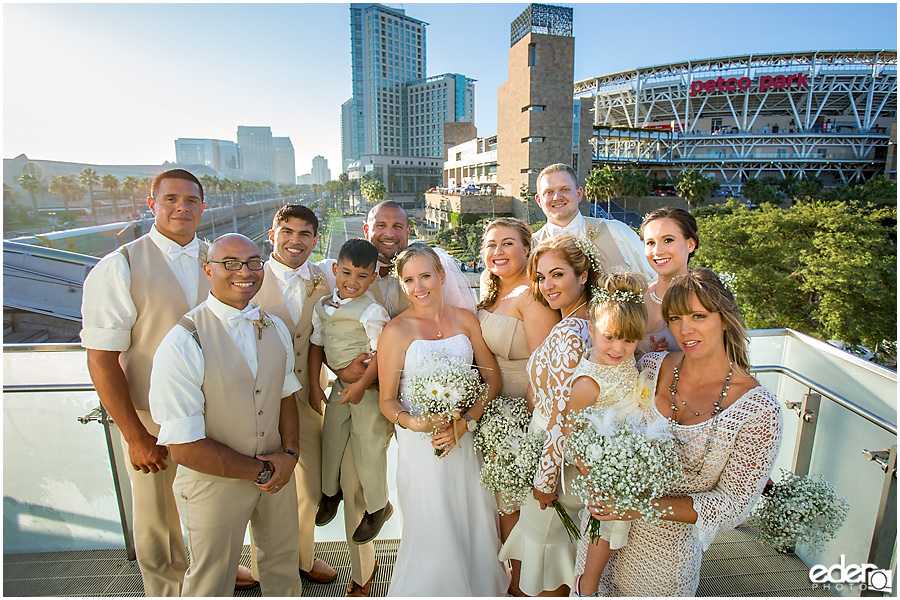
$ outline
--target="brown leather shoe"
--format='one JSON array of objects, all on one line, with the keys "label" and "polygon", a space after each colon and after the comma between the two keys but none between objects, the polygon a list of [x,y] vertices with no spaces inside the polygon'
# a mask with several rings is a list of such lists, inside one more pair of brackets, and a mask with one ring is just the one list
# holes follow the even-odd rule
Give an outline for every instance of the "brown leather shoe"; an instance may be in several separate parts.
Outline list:
[{"label": "brown leather shoe", "polygon": [[378,566],[376,561],[373,568],[372,574],[367,582],[361,586],[351,579],[345,597],[368,597],[369,595],[371,584],[377,571]]},{"label": "brown leather shoe", "polygon": [[259,581],[255,580],[250,569],[242,565],[238,565],[238,568],[234,587],[235,591],[242,591],[254,588],[259,586]]},{"label": "brown leather shoe", "polygon": [[314,583],[328,583],[334,580],[337,576],[337,571],[319,558],[314,558],[314,563],[312,569],[308,572],[301,569],[299,571],[301,578]]}]

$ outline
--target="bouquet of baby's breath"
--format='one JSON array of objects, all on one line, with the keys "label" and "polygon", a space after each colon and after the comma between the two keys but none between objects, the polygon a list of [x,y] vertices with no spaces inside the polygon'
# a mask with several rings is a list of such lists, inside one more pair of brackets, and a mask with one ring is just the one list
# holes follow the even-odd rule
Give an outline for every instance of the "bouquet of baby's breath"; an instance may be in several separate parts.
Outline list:
[{"label": "bouquet of baby's breath", "polygon": [[[621,419],[613,408],[597,409],[591,407],[567,418],[567,423],[572,429],[564,444],[564,452],[569,461],[583,466],[588,474],[579,473],[573,480],[572,490],[580,499],[589,504],[604,503],[607,514],[623,515],[630,511],[638,511],[645,522],[656,522],[669,509],[658,506],[653,499],[664,495],[681,480],[683,470],[676,453],[674,438],[665,419],[644,420],[638,412]],[[591,518],[589,530],[592,542],[600,537],[600,522]]]},{"label": "bouquet of baby's breath", "polygon": [[849,510],[849,504],[846,497],[838,497],[833,487],[820,475],[813,477],[800,477],[789,471],[782,469],[782,479],[762,494],[759,504],[746,522],[756,528],[758,541],[770,545],[780,553],[800,544],[806,544],[809,550],[814,553],[821,551],[825,542],[834,538],[844,522]]},{"label": "bouquet of baby's breath", "polygon": [[[534,486],[534,476],[543,451],[545,432],[529,432],[528,427],[531,420],[531,415],[523,398],[496,397],[487,407],[481,419],[473,441],[476,448],[481,450],[484,456],[484,462],[481,472],[481,484],[483,489],[499,494],[503,505],[499,507],[502,515],[515,512],[530,496]],[[560,503],[555,501],[553,506],[566,528],[571,541],[579,537],[578,528]]]},{"label": "bouquet of baby's breath", "polygon": [[[461,413],[485,396],[488,387],[473,366],[452,355],[436,352],[425,357],[421,363],[416,375],[410,378],[405,396],[410,403],[412,414],[431,423],[433,432],[438,430],[442,425],[459,418]],[[440,456],[444,451],[435,448],[435,456]]]}]

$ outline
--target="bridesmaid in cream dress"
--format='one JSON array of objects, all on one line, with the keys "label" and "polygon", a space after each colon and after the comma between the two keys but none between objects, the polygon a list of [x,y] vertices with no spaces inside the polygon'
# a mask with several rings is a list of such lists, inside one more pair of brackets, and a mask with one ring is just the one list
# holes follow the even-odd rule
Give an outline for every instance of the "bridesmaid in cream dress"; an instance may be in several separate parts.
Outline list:
[{"label": "bridesmaid in cream dress", "polygon": [[[526,368],[526,364],[532,352],[543,342],[560,319],[558,311],[551,309],[542,296],[535,298],[526,273],[527,259],[531,249],[531,230],[522,220],[503,216],[487,225],[483,238],[481,254],[485,267],[482,277],[481,301],[478,306],[478,316],[487,346],[497,359],[502,380],[501,396],[525,398],[530,412],[533,406]],[[519,517],[519,511],[500,516],[501,541],[505,541]],[[511,591],[517,594],[520,561],[513,560]]]},{"label": "bridesmaid in cream dress", "polygon": [[560,480],[574,476],[574,466],[565,467],[562,451],[562,428],[560,418],[569,400],[570,379],[580,361],[591,349],[587,320],[589,291],[597,282],[599,276],[582,247],[571,234],[562,233],[540,244],[529,257],[528,274],[534,290],[544,296],[551,308],[560,310],[563,317],[529,359],[527,369],[534,398],[534,408],[530,432],[546,431],[544,447],[535,478],[533,496],[522,505],[519,519],[501,549],[500,560],[520,560],[522,564],[519,588],[525,594],[567,596],[573,582],[576,545],[570,541],[563,525],[551,505],[558,499],[574,521],[583,505]]}]

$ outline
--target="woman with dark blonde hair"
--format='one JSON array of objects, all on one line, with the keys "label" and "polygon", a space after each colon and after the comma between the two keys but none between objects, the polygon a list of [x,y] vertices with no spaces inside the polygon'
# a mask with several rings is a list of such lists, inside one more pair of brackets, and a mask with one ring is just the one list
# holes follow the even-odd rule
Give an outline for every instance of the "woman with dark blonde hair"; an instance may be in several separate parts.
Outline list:
[{"label": "woman with dark blonde hair", "polygon": [[[502,385],[500,396],[525,399],[530,411],[533,407],[526,369],[526,363],[532,352],[543,342],[560,319],[559,313],[548,306],[543,296],[534,296],[527,274],[528,256],[531,250],[531,229],[521,220],[502,216],[487,224],[483,235],[481,255],[485,268],[482,277],[482,299],[478,306],[478,316],[485,341],[499,363]],[[505,541],[519,517],[519,510],[510,512],[511,507],[501,506],[502,511],[509,514],[500,514],[501,541]],[[519,561],[513,560],[511,590],[518,591]],[[503,499],[497,494],[498,506]]]},{"label": "woman with dark blonde hair", "polygon": [[591,345],[587,319],[590,290],[596,286],[600,275],[592,244],[587,239],[577,238],[567,233],[552,237],[534,249],[528,261],[528,276],[535,294],[541,294],[552,309],[561,311],[562,319],[530,357],[527,367],[534,403],[534,410],[529,431],[546,432],[544,448],[535,477],[534,498],[526,501],[521,508],[519,520],[501,549],[500,558],[504,560],[520,560],[522,564],[518,591],[528,595],[567,595],[574,579],[575,544],[571,542],[564,526],[551,506],[557,498],[573,519],[584,505],[559,482],[564,477],[573,477],[577,473],[572,466],[564,469],[562,424],[560,419],[569,398],[571,375]]},{"label": "woman with dark blonde hair", "polygon": [[[749,373],[748,339],[733,296],[712,270],[697,267],[673,279],[662,303],[662,313],[681,351],[645,354],[637,365],[655,385],[654,404],[647,410],[670,421],[685,479],[656,502],[666,512],[658,523],[633,522],[627,545],[614,554],[600,580],[600,595],[694,596],[699,580],[701,557],[718,532],[731,529],[743,522],[760,495],[770,473],[780,445],[782,430],[781,410],[775,395],[756,381]],[[590,506],[592,517],[605,521],[638,518],[637,514],[611,516],[603,504]]]}]

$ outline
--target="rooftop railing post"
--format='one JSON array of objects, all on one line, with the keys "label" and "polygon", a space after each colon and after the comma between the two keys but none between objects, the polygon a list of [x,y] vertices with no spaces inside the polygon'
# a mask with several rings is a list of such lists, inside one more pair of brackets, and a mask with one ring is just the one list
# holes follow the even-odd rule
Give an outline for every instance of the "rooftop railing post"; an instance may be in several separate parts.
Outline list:
[{"label": "rooftop railing post", "polygon": [[799,477],[808,476],[816,429],[817,416],[819,412],[822,396],[817,393],[810,391],[804,395],[799,407],[798,415],[800,420],[796,437],[792,470]]},{"label": "rooftop railing post", "polygon": [[104,408],[100,405],[101,418],[108,450],[113,480],[128,560],[136,561],[136,554],[134,545],[131,509],[132,505],[132,495],[130,483],[130,479],[126,479],[126,485],[122,486],[118,464],[127,464],[128,458],[124,453],[124,449],[121,443],[121,439],[116,440],[112,438],[120,438],[120,434],[113,435],[112,427],[114,423]]},{"label": "rooftop railing post", "polygon": [[[885,472],[883,486],[874,527],[874,532],[867,562],[875,565],[879,568],[893,572],[893,582],[884,582],[893,585],[892,589],[897,590],[896,558],[895,554],[897,537],[897,497],[896,484],[897,446],[893,445],[887,454],[886,461],[880,458],[869,458],[880,465]],[[891,593],[885,593],[875,590],[865,590],[863,596],[891,596]]]}]

